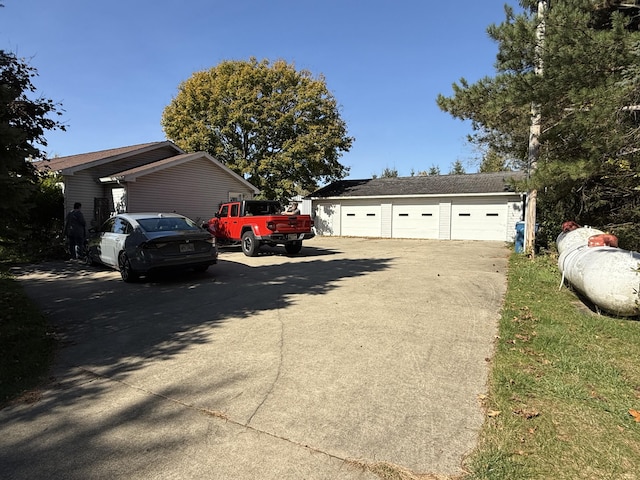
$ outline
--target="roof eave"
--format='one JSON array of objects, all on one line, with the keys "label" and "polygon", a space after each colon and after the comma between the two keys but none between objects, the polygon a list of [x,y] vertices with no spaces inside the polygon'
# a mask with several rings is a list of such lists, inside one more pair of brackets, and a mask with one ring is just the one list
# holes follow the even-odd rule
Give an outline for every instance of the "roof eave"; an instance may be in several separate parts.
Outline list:
[{"label": "roof eave", "polygon": [[390,199],[395,198],[399,199],[404,198],[413,198],[458,197],[498,196],[521,196],[520,192],[507,191],[509,192],[492,192],[472,193],[422,194],[374,195],[352,195],[348,196],[344,195],[322,197],[316,196],[309,196],[308,198],[315,200],[327,200],[350,199]]},{"label": "roof eave", "polygon": [[164,141],[148,145],[139,149],[116,155],[106,157],[96,160],[60,170],[61,175],[73,175],[75,172],[84,170],[107,163],[110,163],[124,158],[154,150],[167,147],[168,146],[176,150],[178,155],[186,153],[171,141]]}]

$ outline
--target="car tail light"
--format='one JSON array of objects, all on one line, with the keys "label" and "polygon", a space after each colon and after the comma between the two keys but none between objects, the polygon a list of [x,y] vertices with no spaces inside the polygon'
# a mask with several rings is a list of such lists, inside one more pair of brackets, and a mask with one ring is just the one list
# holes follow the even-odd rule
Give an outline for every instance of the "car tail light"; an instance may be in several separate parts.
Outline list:
[{"label": "car tail light", "polygon": [[160,244],[149,242],[145,242],[140,245],[140,248],[145,249],[154,249],[161,248],[167,244],[164,243]]}]

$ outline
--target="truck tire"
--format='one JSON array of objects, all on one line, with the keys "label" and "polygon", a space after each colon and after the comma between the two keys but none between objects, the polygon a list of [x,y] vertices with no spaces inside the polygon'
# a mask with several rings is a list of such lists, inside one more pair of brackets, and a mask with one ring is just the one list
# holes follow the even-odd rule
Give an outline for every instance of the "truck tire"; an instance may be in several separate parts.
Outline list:
[{"label": "truck tire", "polygon": [[302,247],[302,241],[293,241],[295,242],[286,243],[285,245],[285,249],[288,255],[289,254],[295,254],[299,253]]},{"label": "truck tire", "polygon": [[259,247],[259,245],[252,231],[248,230],[250,231],[243,232],[241,242],[243,252],[246,256],[253,257],[257,255]]}]

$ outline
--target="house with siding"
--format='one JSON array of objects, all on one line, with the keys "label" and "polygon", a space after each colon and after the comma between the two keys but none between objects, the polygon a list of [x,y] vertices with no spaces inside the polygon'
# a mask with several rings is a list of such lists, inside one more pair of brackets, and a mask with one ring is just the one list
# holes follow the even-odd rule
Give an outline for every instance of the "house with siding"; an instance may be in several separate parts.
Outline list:
[{"label": "house with siding", "polygon": [[37,163],[38,170],[54,172],[61,176],[64,192],[65,211],[71,210],[74,202],[82,202],[85,217],[96,225],[101,223],[113,214],[123,212],[175,212],[186,216],[198,222],[207,220],[215,214],[220,203],[235,199],[252,199],[259,190],[206,152],[186,153],[170,141],[161,141],[51,159]]},{"label": "house with siding", "polygon": [[516,232],[516,223],[523,218],[524,196],[514,190],[513,180],[522,179],[524,175],[518,171],[456,175],[424,176],[346,180],[334,182],[316,191],[307,197],[305,201],[310,202],[318,235],[393,238],[418,238],[448,240],[489,240],[513,242]]}]

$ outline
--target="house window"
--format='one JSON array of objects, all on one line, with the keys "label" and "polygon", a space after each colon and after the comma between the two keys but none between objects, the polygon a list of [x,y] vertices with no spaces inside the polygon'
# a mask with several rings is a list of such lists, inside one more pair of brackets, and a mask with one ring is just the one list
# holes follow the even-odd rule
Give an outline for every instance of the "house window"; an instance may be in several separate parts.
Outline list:
[{"label": "house window", "polygon": [[244,193],[234,192],[229,192],[229,202],[240,201],[244,200],[245,199],[245,195]]}]

